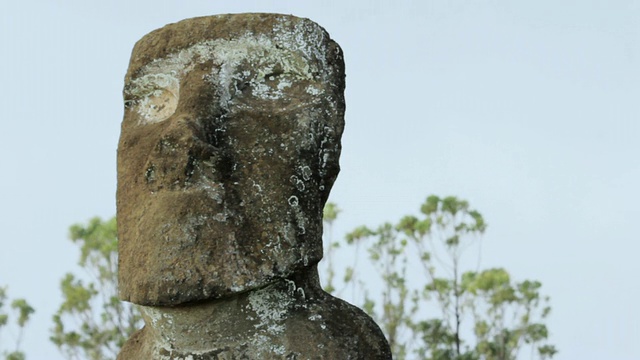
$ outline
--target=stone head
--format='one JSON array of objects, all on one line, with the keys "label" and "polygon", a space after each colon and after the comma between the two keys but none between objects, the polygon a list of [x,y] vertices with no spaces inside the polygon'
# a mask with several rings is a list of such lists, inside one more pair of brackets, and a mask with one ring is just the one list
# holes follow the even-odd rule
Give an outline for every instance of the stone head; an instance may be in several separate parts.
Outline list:
[{"label": "stone head", "polygon": [[339,170],[340,139],[344,124],[344,65],[340,48],[321,27],[309,20],[291,16],[268,14],[239,14],[195,18],[168,25],[145,36],[135,45],[125,80],[125,107],[118,153],[117,213],[119,232],[119,285],[121,299],[144,305],[173,305],[224,297],[256,288],[315,265],[322,257],[322,209]]}]

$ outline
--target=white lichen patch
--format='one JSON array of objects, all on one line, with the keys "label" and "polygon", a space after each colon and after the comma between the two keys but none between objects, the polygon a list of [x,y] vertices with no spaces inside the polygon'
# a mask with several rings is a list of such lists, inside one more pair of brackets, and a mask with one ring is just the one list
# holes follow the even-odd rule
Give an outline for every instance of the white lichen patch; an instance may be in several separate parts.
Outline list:
[{"label": "white lichen patch", "polygon": [[175,111],[177,107],[179,99],[179,80],[171,75],[164,73],[158,74],[151,74],[140,77],[132,81],[129,93],[129,95],[139,100],[135,103],[135,109],[140,115],[140,124],[153,123],[162,121],[170,117]]},{"label": "white lichen patch", "polygon": [[320,329],[325,330],[327,326],[325,321],[323,317],[319,314],[314,314],[308,317],[309,320],[315,322],[319,323],[319,325]]},{"label": "white lichen patch", "polygon": [[[281,337],[285,333],[286,329],[284,321],[287,317],[289,309],[295,299],[287,292],[283,292],[271,287],[267,287],[250,293],[248,297],[249,303],[249,307],[257,316],[257,323],[253,326],[257,331],[251,341],[256,348],[258,353],[270,353],[284,356],[285,348],[282,344],[274,343],[273,339]],[[250,315],[246,317],[249,319]]]},{"label": "white lichen patch", "polygon": [[282,251],[282,247],[281,240],[279,236],[276,236],[275,240],[270,240],[261,251],[262,254],[268,254],[272,256],[274,255],[278,257],[283,253]]},{"label": "white lichen patch", "polygon": [[311,179],[312,171],[310,167],[305,165],[301,167],[300,166],[300,171],[304,180],[304,181],[308,181]]},{"label": "white lichen patch", "polygon": [[155,60],[140,69],[143,75],[130,81],[125,91],[126,105],[134,108],[141,117],[140,124],[152,123],[166,120],[175,112],[179,99],[179,91],[180,83],[184,76],[197,65],[211,61],[214,65],[209,74],[203,78],[215,88],[219,97],[218,104],[222,109],[229,110],[229,105],[235,95],[249,86],[252,97],[265,100],[276,100],[287,96],[287,90],[293,88],[294,83],[301,81],[309,81],[313,84],[306,86],[306,93],[312,95],[311,99],[324,93],[320,84],[325,84],[331,77],[332,68],[328,64],[324,31],[315,24],[306,20],[297,21],[292,28],[290,20],[283,18],[276,23],[273,37],[262,34],[247,33],[232,40],[218,39],[205,40],[162,58]]},{"label": "white lichen patch", "polygon": [[145,318],[145,322],[150,325],[156,335],[155,338],[155,344],[156,348],[169,351],[173,348],[176,341],[174,327],[174,323],[172,317],[154,307],[138,306]]},{"label": "white lichen patch", "polygon": [[321,89],[313,85],[309,85],[305,90],[307,93],[316,96],[322,94],[324,91]]},{"label": "white lichen patch", "polygon": [[290,182],[295,185],[296,189],[299,191],[304,191],[305,189],[305,185],[303,181],[299,179],[296,175],[292,175],[290,178]]},{"label": "white lichen patch", "polygon": [[297,196],[293,195],[289,197],[288,201],[289,205],[293,207],[297,207],[299,203]]},{"label": "white lichen patch", "polygon": [[[286,96],[286,89],[291,88],[294,82],[305,80],[315,80],[314,75],[320,71],[311,65],[315,59],[304,53],[300,54],[297,44],[289,42],[280,43],[277,39],[273,39],[264,35],[257,35],[250,34],[230,41],[215,41],[208,43],[216,50],[212,53],[214,61],[220,67],[207,78],[213,85],[218,87],[220,97],[220,106],[226,109],[234,96],[245,88],[249,88],[253,97],[265,100],[275,100]],[[239,69],[249,67],[251,71],[239,71]]]}]

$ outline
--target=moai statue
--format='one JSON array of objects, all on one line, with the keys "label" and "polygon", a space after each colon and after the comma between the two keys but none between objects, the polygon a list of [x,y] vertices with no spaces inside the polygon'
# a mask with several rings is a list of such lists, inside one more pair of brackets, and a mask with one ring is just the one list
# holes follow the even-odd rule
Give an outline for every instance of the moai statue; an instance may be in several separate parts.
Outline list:
[{"label": "moai statue", "polygon": [[118,359],[391,359],[389,347],[379,327],[359,309],[322,291],[316,267],[322,256],[322,210],[339,169],[340,141],[344,124],[344,65],[341,49],[320,26],[307,19],[275,14],[239,14],[196,18],[170,24],[143,37],[134,48],[125,81],[125,112],[118,152],[119,291],[121,299],[140,305],[146,325],[124,344]]}]

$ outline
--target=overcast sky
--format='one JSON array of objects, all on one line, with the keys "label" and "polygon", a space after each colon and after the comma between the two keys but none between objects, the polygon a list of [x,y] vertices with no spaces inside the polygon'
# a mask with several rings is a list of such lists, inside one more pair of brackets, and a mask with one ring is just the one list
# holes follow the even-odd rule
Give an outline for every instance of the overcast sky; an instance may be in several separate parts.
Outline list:
[{"label": "overcast sky", "polygon": [[[343,141],[342,171],[330,198],[344,209],[336,229],[338,234],[361,224],[375,225],[415,212],[428,194],[460,196],[484,214],[489,226],[483,241],[483,267],[503,266],[517,279],[537,279],[543,283],[543,292],[551,296],[550,341],[561,350],[556,359],[640,360],[640,307],[635,305],[640,297],[640,270],[638,229],[640,189],[640,2],[634,0],[500,1],[419,0],[217,1],[140,1],[32,0],[0,2],[0,242],[0,285],[8,285],[11,297],[25,297],[37,308],[23,344],[30,360],[63,359],[48,339],[52,315],[60,303],[59,281],[67,271],[76,271],[78,251],[67,238],[68,226],[98,215],[107,218],[115,213],[116,149],[123,109],[121,91],[132,45],[145,34],[168,23],[195,16],[242,12],[275,12],[307,17],[321,24],[344,49],[347,69],[347,123]],[[11,338],[4,332],[2,347]]]}]

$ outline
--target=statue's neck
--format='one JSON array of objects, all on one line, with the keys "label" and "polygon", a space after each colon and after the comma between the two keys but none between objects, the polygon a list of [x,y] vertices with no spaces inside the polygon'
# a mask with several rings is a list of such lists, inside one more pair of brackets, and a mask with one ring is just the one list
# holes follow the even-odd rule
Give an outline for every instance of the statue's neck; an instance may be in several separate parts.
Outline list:
[{"label": "statue's neck", "polygon": [[171,352],[171,349],[179,349],[193,353],[211,351],[230,344],[264,340],[265,331],[277,333],[292,307],[297,306],[318,295],[321,291],[316,268],[312,267],[306,273],[291,279],[280,279],[262,288],[249,291],[232,297],[174,307],[141,307],[147,330],[154,340],[156,350],[162,354],[163,350]]}]

